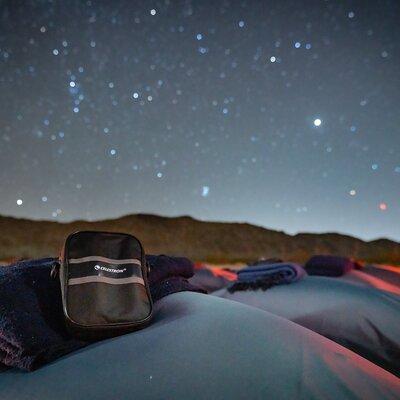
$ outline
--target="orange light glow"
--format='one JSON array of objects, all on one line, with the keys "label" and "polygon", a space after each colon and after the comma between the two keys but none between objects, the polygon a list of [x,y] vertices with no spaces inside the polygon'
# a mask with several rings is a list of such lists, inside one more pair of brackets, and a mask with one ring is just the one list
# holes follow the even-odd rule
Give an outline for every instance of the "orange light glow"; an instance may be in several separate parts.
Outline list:
[{"label": "orange light glow", "polygon": [[389,265],[385,265],[379,264],[380,265],[375,265],[374,264],[375,268],[382,269],[393,272],[399,274],[400,274],[400,267],[397,267]]},{"label": "orange light glow", "polygon": [[233,272],[228,271],[221,268],[214,268],[211,270],[215,276],[226,278],[227,280],[234,281],[237,279],[237,274]]},{"label": "orange light glow", "polygon": [[382,290],[393,293],[397,295],[400,295],[400,287],[394,285],[376,277],[369,275],[368,274],[361,271],[353,270],[352,275],[356,276],[362,281],[371,285],[371,286],[376,288]]}]

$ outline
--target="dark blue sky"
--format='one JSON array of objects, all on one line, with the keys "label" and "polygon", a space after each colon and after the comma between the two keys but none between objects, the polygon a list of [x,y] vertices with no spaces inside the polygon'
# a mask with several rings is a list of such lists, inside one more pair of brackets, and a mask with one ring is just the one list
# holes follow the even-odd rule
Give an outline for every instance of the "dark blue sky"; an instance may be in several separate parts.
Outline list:
[{"label": "dark blue sky", "polygon": [[187,214],[206,220],[245,221],[292,233],[300,231],[338,231],[369,239],[383,236],[400,240],[400,10],[398,1],[360,2],[311,1],[142,1],[3,1],[0,6],[0,214],[53,220],[100,219],[141,212],[175,215]]}]

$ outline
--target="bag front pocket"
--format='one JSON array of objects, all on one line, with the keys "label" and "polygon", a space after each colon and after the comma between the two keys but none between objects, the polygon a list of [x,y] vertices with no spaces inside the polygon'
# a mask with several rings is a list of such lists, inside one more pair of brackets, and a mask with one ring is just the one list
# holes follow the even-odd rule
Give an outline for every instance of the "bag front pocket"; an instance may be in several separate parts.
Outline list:
[{"label": "bag front pocket", "polygon": [[144,320],[148,317],[151,311],[151,306],[146,289],[140,260],[136,259],[111,259],[99,256],[89,256],[80,258],[68,260],[67,302],[68,314],[72,321],[78,324],[88,326],[98,325],[121,324]]}]

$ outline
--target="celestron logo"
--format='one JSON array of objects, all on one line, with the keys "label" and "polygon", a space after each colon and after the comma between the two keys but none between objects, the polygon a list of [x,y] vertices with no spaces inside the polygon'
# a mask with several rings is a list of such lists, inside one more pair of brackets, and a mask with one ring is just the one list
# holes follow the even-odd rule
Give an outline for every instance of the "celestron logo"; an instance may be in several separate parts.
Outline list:
[{"label": "celestron logo", "polygon": [[109,268],[103,266],[97,265],[95,265],[94,269],[96,270],[100,270],[113,273],[122,273],[126,271],[126,268],[119,270],[121,269],[117,269]]}]

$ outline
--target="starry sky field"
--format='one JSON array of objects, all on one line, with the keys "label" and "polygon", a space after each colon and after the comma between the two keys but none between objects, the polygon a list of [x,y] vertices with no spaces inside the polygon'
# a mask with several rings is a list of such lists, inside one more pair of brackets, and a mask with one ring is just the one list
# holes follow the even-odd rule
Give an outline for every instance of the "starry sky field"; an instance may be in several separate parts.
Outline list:
[{"label": "starry sky field", "polygon": [[142,212],[172,216],[189,215],[203,220],[244,221],[291,233],[336,231],[367,239],[386,237],[400,241],[400,3],[396,1],[154,1],[2,1],[0,9],[0,215],[67,221],[78,219],[101,219]]}]

